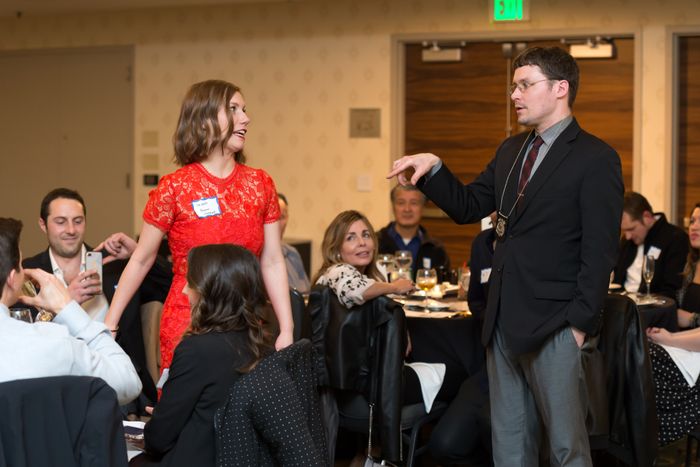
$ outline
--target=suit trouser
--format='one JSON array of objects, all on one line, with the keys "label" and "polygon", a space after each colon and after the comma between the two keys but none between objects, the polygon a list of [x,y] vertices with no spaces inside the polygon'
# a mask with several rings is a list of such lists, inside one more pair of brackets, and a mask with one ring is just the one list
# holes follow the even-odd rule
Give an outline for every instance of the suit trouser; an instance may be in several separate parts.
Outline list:
[{"label": "suit trouser", "polygon": [[588,437],[585,422],[587,410],[587,396],[579,349],[570,327],[565,327],[555,332],[537,351],[522,355],[514,355],[508,348],[497,326],[487,351],[487,364],[489,380],[492,424],[492,441],[495,467],[530,467],[538,465],[541,440],[541,428],[545,430],[550,450],[550,465],[583,467],[592,465]]}]

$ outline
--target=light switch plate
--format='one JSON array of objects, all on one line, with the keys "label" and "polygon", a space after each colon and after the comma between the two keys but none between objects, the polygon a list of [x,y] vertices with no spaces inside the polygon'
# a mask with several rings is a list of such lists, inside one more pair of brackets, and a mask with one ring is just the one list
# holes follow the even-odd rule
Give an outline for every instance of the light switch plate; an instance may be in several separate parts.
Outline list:
[{"label": "light switch plate", "polygon": [[381,116],[380,109],[350,109],[350,138],[380,138],[380,120]]}]

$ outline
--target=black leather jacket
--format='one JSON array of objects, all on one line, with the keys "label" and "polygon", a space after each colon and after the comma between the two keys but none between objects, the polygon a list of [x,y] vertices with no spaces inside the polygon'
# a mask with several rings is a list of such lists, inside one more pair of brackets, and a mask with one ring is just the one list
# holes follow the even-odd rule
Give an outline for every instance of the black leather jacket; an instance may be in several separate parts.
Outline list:
[{"label": "black leather jacket", "polygon": [[377,377],[377,410],[383,458],[398,461],[401,457],[401,441],[400,430],[402,399],[402,380],[403,356],[406,345],[405,317],[401,305],[386,297],[380,296],[361,305],[349,309],[339,302],[334,292],[326,286],[314,286],[309,297],[308,309],[312,320],[312,342],[317,354],[316,367],[320,385],[337,389],[357,391],[370,398],[371,376]]}]

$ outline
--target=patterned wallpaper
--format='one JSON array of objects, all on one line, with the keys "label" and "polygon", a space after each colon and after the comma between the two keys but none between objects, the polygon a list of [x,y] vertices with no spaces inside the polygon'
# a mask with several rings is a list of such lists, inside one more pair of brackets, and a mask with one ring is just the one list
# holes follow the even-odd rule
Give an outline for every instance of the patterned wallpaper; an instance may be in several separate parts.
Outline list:
[{"label": "patterned wallpaper", "polygon": [[[135,181],[144,173],[173,171],[171,139],[181,98],[191,82],[211,78],[227,79],[241,86],[252,119],[246,149],[250,165],[266,169],[289,199],[291,220],[286,233],[291,237],[312,239],[317,252],[326,225],[339,210],[355,208],[365,212],[377,229],[390,220],[389,182],[383,179],[393,157],[391,145],[392,85],[395,71],[391,69],[393,36],[429,38],[463,33],[466,38],[525,37],[536,35],[613,32],[637,35],[640,62],[637,148],[638,166],[635,188],[645,192],[654,206],[669,210],[671,159],[657,156],[668,152],[671,137],[667,123],[671,89],[667,79],[669,30],[679,28],[700,33],[700,4],[697,0],[583,0],[532,0],[529,24],[491,24],[488,20],[488,3],[484,0],[307,0],[301,2],[124,11],[0,19],[0,50],[121,45],[135,46]],[[349,108],[381,108],[381,138],[349,139]],[[149,188],[135,188],[136,226],[141,224],[140,215]],[[357,191],[358,176],[370,182],[370,191]]]}]

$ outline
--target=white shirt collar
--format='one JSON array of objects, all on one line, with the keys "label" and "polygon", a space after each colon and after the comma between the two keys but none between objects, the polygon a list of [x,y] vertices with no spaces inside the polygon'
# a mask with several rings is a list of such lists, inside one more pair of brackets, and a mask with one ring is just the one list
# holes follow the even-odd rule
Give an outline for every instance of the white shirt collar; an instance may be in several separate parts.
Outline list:
[{"label": "white shirt collar", "polygon": [[[62,270],[55,259],[51,248],[49,247],[48,251],[53,274],[58,278],[63,281],[66,286]],[[81,257],[80,272],[84,272],[86,264],[86,252],[87,252],[84,242],[81,248]]]}]

